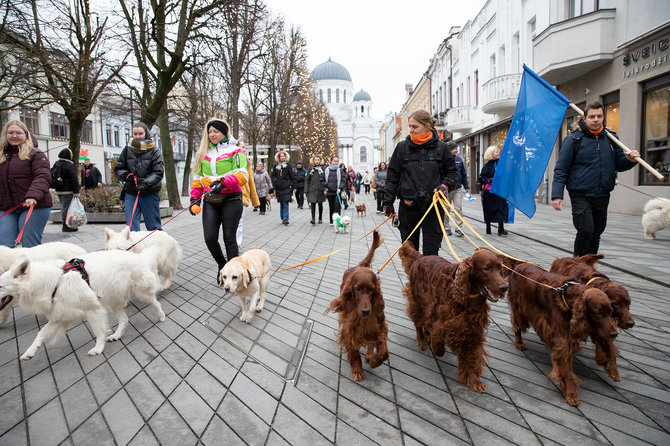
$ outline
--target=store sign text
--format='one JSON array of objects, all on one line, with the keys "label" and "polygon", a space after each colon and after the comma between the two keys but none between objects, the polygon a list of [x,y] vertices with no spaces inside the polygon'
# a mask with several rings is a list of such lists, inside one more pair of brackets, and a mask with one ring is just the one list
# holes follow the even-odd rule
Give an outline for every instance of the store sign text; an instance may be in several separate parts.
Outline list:
[{"label": "store sign text", "polygon": [[[668,53],[656,55],[659,52],[666,52],[670,47],[670,38],[665,38],[660,40],[635,51],[624,55],[623,58],[623,65],[629,68],[623,72],[623,77],[625,78],[638,73],[649,70],[668,62]],[[632,67],[631,64],[640,62],[642,62]],[[654,59],[649,60],[650,56]]]}]

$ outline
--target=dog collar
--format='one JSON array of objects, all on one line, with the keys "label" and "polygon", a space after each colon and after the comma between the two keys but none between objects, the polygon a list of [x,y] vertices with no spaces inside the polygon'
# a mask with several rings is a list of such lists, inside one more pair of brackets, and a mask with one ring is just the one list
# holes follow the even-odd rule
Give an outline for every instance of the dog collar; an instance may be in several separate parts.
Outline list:
[{"label": "dog collar", "polygon": [[[85,282],[90,286],[90,282],[88,274],[84,267],[85,263],[84,260],[77,258],[73,258],[65,264],[62,268],[64,274],[73,271],[79,272]],[[52,294],[51,299],[53,303],[59,284],[61,279],[56,286]]]},{"label": "dog collar", "polygon": [[554,288],[554,290],[558,292],[561,296],[563,303],[565,306],[565,310],[570,310],[570,307],[566,299],[567,289],[571,286],[580,284],[578,282],[572,281],[568,281],[559,287]]}]

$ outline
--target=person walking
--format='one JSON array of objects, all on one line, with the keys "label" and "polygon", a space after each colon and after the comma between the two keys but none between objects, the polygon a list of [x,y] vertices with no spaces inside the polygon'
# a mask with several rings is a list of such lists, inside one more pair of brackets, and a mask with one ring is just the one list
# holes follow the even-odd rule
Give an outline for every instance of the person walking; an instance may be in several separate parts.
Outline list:
[{"label": "person walking", "polygon": [[259,215],[265,215],[267,206],[267,196],[269,191],[272,187],[272,182],[270,176],[264,168],[262,163],[259,162],[256,164],[256,168],[253,174],[256,191],[260,202],[259,209]]},{"label": "person walking", "polygon": [[289,225],[289,204],[291,201],[295,182],[293,174],[293,170],[289,164],[290,156],[286,151],[280,150],[275,155],[276,164],[272,170],[271,177],[277,200],[280,204],[280,217],[284,225]]},{"label": "person walking", "polygon": [[[160,197],[159,192],[161,188],[164,171],[163,156],[160,148],[155,145],[148,128],[145,123],[139,122],[132,126],[132,136],[128,144],[121,152],[114,168],[114,173],[120,181],[125,182],[123,188],[124,194],[124,203],[126,224],[130,226],[131,231],[140,231],[140,216],[143,215],[146,229],[151,232],[161,226],[160,209]],[[137,200],[137,208],[133,214],[133,208]]]},{"label": "person walking", "polygon": [[350,186],[351,182],[348,173],[346,165],[340,162],[339,167],[341,175],[345,180],[345,186],[340,193],[341,202],[341,206],[347,209],[351,197],[350,192]]},{"label": "person walking", "polygon": [[[446,143],[455,161],[458,177],[458,183],[454,189],[449,191],[447,198],[452,205],[456,213],[462,215],[463,188],[468,193],[470,190],[468,183],[467,173],[462,159],[458,154],[459,149],[457,144],[451,141]],[[448,213],[452,212],[448,206],[445,216],[444,223],[447,236],[453,235],[450,228],[450,219]],[[454,213],[454,218],[456,222],[454,234],[459,237],[463,235],[461,229],[462,221]]]},{"label": "person walking", "polygon": [[305,177],[307,172],[303,165],[301,161],[297,161],[295,171],[294,169],[295,191],[295,195],[297,203],[297,207],[300,209],[303,209],[304,202],[305,182]]},{"label": "person walking", "polygon": [[339,157],[333,157],[331,160],[330,165],[325,168],[324,173],[324,179],[326,183],[326,195],[329,205],[329,215],[330,225],[333,225],[333,213],[341,213],[341,207],[337,198],[342,192],[346,187],[346,177],[338,166]]},{"label": "person walking", "polygon": [[79,198],[80,194],[80,187],[75,167],[72,158],[72,153],[70,149],[62,149],[58,155],[59,159],[53,164],[52,173],[56,172],[59,178],[56,182],[52,182],[52,186],[55,190],[61,204],[62,232],[75,232],[79,229],[67,227],[66,220],[68,209],[73,198],[75,197]]},{"label": "person walking", "polygon": [[93,189],[102,186],[102,177],[101,173],[94,164],[90,162],[90,160],[87,156],[84,160],[84,166],[81,172],[81,187],[88,189]]},{"label": "person walking", "polygon": [[[244,234],[243,227],[245,214],[247,207],[251,204],[254,209],[261,205],[257,194],[253,175],[254,173],[249,162],[247,162],[247,178],[249,179],[245,184],[241,185],[243,208],[242,212],[236,233],[236,238],[239,250],[242,250],[243,234]],[[245,143],[242,140],[237,141],[237,146],[244,151],[246,157]]]},{"label": "person walking", "polygon": [[355,186],[356,194],[360,194],[360,191],[362,183],[363,176],[360,172],[360,171],[356,173],[356,179]]},{"label": "person walking", "polygon": [[[455,162],[446,144],[440,140],[435,129],[436,120],[425,110],[418,110],[411,114],[408,120],[410,133],[404,141],[399,142],[394,151],[388,167],[388,176],[384,180],[383,192],[384,214],[389,216],[395,213],[393,204],[397,196],[400,201],[398,212],[400,234],[403,242],[409,238],[418,251],[420,232],[423,238],[423,255],[438,255],[442,236],[440,229],[440,221],[443,217],[438,206],[437,212],[431,210],[411,237],[410,234],[419,223],[433,202],[434,192],[441,190],[446,196],[450,190],[457,188],[458,179]],[[386,171],[386,166],[381,163],[377,175]]]},{"label": "person walking", "polygon": [[201,141],[195,159],[190,196],[191,201],[190,212],[195,215],[192,209],[195,204],[202,202],[202,221],[205,243],[218,268],[216,273],[217,281],[220,285],[219,272],[227,262],[219,242],[219,231],[223,229],[223,240],[228,260],[239,255],[239,248],[236,235],[243,209],[243,189],[245,185],[251,186],[253,175],[249,174],[247,157],[243,148],[237,146],[237,141],[229,136],[229,125],[220,118],[211,118],[203,130]]},{"label": "person walking", "polygon": [[386,162],[380,162],[374,177],[374,181],[376,185],[377,214],[381,214],[383,212],[384,194],[384,189],[388,174],[387,170],[388,168]]},{"label": "person walking", "polygon": [[503,198],[490,192],[492,182],[500,156],[501,150],[496,146],[489,146],[485,152],[484,157],[484,165],[481,170],[478,180],[482,186],[482,205],[484,220],[486,224],[486,234],[491,234],[491,223],[498,223],[498,235],[503,236],[508,234],[504,227],[504,223],[508,221],[508,202]]},{"label": "person walking", "polygon": [[371,181],[372,175],[368,172],[370,171],[366,170],[362,180],[366,195],[370,193],[371,185]]},{"label": "person walking", "polygon": [[586,106],[584,118],[578,121],[579,128],[566,137],[562,144],[554,171],[552,194],[552,207],[560,211],[563,206],[564,188],[568,190],[572,207],[573,225],[577,231],[573,248],[574,256],[598,253],[600,238],[606,227],[607,219],[607,211],[610,195],[616,183],[616,173],[631,169],[636,165],[635,158],[640,156],[639,152],[634,150],[625,154],[622,149],[611,141],[605,134],[603,106],[597,101]]},{"label": "person walking", "polygon": [[[11,120],[4,125],[0,134],[0,198],[0,215],[16,207],[17,208],[0,219],[0,244],[5,246],[14,247],[19,233],[24,227],[21,243],[23,247],[32,247],[41,244],[43,232],[50,215],[52,204],[52,199],[49,189],[51,182],[51,174],[49,161],[46,155],[33,145],[33,138],[26,126],[21,121]],[[30,206],[34,206],[29,218]]]},{"label": "person walking", "polygon": [[314,155],[310,161],[311,167],[305,179],[305,192],[311,211],[311,219],[310,224],[315,225],[316,208],[318,205],[319,214],[318,223],[322,225],[323,206],[326,196],[326,182],[324,173],[324,169],[322,165],[322,159],[320,155]]}]

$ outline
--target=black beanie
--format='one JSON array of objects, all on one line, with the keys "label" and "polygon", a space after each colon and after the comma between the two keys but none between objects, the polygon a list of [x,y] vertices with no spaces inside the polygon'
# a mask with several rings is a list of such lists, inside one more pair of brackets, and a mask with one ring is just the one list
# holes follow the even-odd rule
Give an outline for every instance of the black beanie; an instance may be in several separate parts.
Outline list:
[{"label": "black beanie", "polygon": [[223,121],[215,120],[211,120],[207,125],[207,129],[208,131],[210,127],[213,127],[218,130],[222,133],[227,137],[228,137],[228,132],[229,130],[227,125]]},{"label": "black beanie", "polygon": [[64,149],[59,152],[58,157],[64,159],[70,160],[72,159],[71,154],[69,149]]}]

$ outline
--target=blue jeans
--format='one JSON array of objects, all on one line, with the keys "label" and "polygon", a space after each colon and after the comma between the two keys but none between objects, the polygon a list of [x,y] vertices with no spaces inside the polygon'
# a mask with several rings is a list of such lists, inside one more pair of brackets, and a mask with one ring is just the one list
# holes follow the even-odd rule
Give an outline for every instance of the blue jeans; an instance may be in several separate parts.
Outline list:
[{"label": "blue jeans", "polygon": [[290,219],[289,218],[289,202],[280,202],[280,217],[282,221]]},{"label": "blue jeans", "polygon": [[[151,194],[140,194],[136,210],[132,218],[131,231],[140,231],[140,214],[143,215],[146,229],[151,231],[157,228],[161,225],[160,210],[160,197],[158,192]],[[131,194],[126,193],[124,203],[126,224],[129,224],[135,202],[136,196]]]},{"label": "blue jeans", "polygon": [[[51,208],[34,208],[22,235],[21,243],[23,247],[33,247],[41,244],[42,235],[49,218],[51,212]],[[5,246],[14,247],[17,236],[24,224],[29,208],[20,208],[0,219],[0,244]],[[5,211],[0,210],[0,215]]]}]

